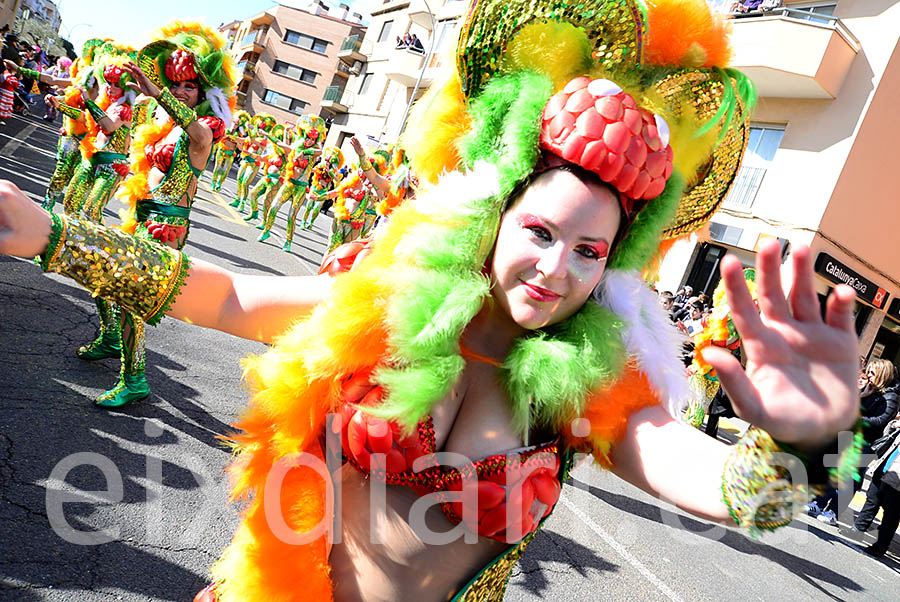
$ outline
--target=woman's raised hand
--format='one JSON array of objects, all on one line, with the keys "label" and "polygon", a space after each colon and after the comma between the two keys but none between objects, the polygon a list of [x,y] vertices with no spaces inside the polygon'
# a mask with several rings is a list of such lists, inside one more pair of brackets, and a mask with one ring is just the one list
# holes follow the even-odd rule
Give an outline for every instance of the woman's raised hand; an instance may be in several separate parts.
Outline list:
[{"label": "woman's raised hand", "polygon": [[350,140],[351,145],[357,155],[361,158],[366,156],[365,151],[362,145],[354,135]]},{"label": "woman's raised hand", "polygon": [[51,231],[51,215],[21,192],[15,184],[6,180],[0,180],[0,254],[24,257],[34,257],[43,253],[49,243]]},{"label": "woman's raised hand", "polygon": [[852,430],[859,411],[857,380],[859,364],[852,312],[855,293],[846,285],[836,286],[828,299],[824,322],[821,316],[813,281],[812,262],[809,247],[797,247],[792,251],[793,274],[790,297],[786,298],[780,279],[780,244],[772,241],[763,245],[758,254],[756,280],[758,295],[758,310],[748,291],[740,261],[727,255],[720,264],[734,323],[742,339],[742,349],[746,362],[746,371],[728,351],[712,347],[704,350],[704,357],[718,372],[739,416],[770,433],[773,438],[806,450],[814,450],[834,439],[839,430]]},{"label": "woman's raised hand", "polygon": [[153,98],[158,97],[161,91],[147,76],[136,63],[129,61],[123,64],[123,68],[134,78],[134,82],[125,82],[127,87],[137,92]]}]

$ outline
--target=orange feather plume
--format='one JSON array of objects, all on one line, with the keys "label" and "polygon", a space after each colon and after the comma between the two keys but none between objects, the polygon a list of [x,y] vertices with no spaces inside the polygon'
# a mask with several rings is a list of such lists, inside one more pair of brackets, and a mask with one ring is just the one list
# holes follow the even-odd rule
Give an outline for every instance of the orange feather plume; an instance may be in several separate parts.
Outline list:
[{"label": "orange feather plume", "polygon": [[731,30],[731,25],[724,15],[713,14],[706,3],[693,0],[652,0],[648,3],[647,12],[649,31],[649,37],[644,52],[644,59],[647,64],[690,67],[723,67],[729,64],[732,54],[728,38]]}]

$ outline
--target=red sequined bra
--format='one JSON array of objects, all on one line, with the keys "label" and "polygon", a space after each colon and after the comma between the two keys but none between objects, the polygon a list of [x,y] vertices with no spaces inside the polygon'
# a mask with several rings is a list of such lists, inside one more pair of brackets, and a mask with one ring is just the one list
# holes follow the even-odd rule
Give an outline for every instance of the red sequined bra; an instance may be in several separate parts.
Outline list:
[{"label": "red sequined bra", "polygon": [[[559,440],[488,456],[460,467],[437,465],[429,456],[437,451],[433,423],[430,416],[419,423],[415,433],[404,437],[398,424],[373,417],[358,407],[380,404],[382,393],[381,387],[373,387],[361,398],[347,390],[365,388],[370,378],[368,373],[351,376],[344,385],[344,399],[359,399],[357,403],[347,403],[331,427],[336,434],[340,428],[344,457],[350,464],[371,478],[393,485],[409,486],[422,495],[436,492],[444,514],[453,525],[463,522],[466,528],[480,535],[505,543],[517,543],[537,528],[542,519],[550,514],[560,495],[561,454]],[[464,482],[467,492],[477,491],[477,508],[473,502],[468,516],[464,516],[462,500]],[[416,466],[419,470],[413,471],[413,463],[424,457]]]}]

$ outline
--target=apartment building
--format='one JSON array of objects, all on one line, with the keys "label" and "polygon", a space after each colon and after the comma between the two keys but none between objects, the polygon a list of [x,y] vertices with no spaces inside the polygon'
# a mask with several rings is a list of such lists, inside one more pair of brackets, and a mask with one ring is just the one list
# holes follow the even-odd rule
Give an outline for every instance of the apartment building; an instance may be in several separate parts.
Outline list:
[{"label": "apartment building", "polygon": [[[17,16],[21,17],[25,10],[29,10],[30,14],[29,18],[36,18],[45,21],[52,27],[54,31],[58,32],[61,24],[61,16],[57,5],[51,0],[22,0],[18,6]],[[0,4],[0,10],[2,10],[4,4],[15,4],[14,0],[3,0],[3,4]]]},{"label": "apartment building", "polygon": [[297,116],[310,113],[318,114],[330,122],[336,115],[325,100],[326,91],[337,88],[343,90],[351,75],[349,67],[337,57],[344,39],[354,35],[361,37],[367,32],[359,14],[349,14],[349,6],[343,3],[335,14],[330,14],[330,8],[315,0],[305,9],[277,5],[246,20],[231,22],[220,27],[220,32],[228,38],[230,52],[238,67],[240,76],[237,89],[238,106],[251,113],[266,112],[273,115],[281,122],[296,122]]},{"label": "apartment building", "polygon": [[[366,36],[350,36],[344,40],[338,55],[353,74],[344,89],[333,88],[327,96],[327,105],[336,115],[326,143],[340,146],[345,152],[351,152],[348,139],[355,135],[370,145],[395,141],[402,130],[412,100],[420,98],[434,80],[443,61],[453,60],[452,51],[456,43],[460,24],[469,3],[461,0],[388,0],[373,11]],[[398,47],[398,43],[406,34],[415,35],[422,47]]]},{"label": "apartment building", "polygon": [[0,0],[0,26],[7,24],[12,28],[14,26],[14,22],[18,14],[18,7],[21,0]]},{"label": "apartment building", "polygon": [[900,204],[897,192],[900,188],[900,119],[896,100],[900,97],[900,5],[894,2],[865,2],[861,0],[788,1],[783,8],[733,20],[734,64],[754,79],[760,96],[744,163],[723,206],[713,217],[708,242],[693,240],[677,243],[661,267],[658,289],[674,291],[688,283],[697,292],[712,292],[719,280],[718,265],[724,253],[734,254],[747,266],[753,265],[756,247],[768,237],[780,240],[786,256],[792,245],[809,244],[815,264],[817,291],[822,302],[835,283],[846,282],[857,291],[855,322],[861,356],[887,358],[900,365]]}]

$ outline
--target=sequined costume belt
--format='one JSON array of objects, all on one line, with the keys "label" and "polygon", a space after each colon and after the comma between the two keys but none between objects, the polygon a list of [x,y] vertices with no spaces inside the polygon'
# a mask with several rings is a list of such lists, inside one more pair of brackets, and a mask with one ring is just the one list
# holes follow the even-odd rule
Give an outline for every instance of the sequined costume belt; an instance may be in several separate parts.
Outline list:
[{"label": "sequined costume belt", "polygon": [[128,164],[128,156],[124,154],[120,153],[105,151],[98,151],[90,159],[93,165],[108,164]]},{"label": "sequined costume belt", "polygon": [[145,199],[138,202],[136,213],[137,222],[143,222],[152,214],[170,217],[190,218],[191,209],[188,207],[163,203],[150,199]]}]

